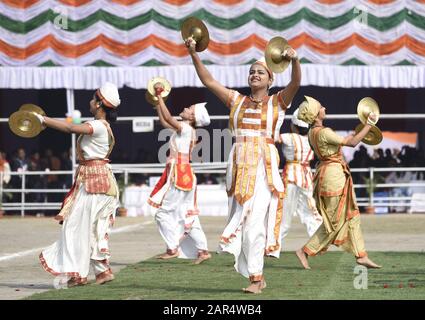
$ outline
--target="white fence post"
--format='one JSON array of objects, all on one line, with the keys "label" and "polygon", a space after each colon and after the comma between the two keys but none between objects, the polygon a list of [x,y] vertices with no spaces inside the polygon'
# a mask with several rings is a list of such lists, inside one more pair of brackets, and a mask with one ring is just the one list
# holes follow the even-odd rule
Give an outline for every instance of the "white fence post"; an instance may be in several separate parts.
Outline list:
[{"label": "white fence post", "polygon": [[22,185],[21,200],[21,217],[25,217],[25,192],[24,190],[26,189],[25,184],[26,184],[25,181],[26,181],[25,170],[23,170],[22,173],[22,177],[21,181],[22,181],[21,187]]},{"label": "white fence post", "polygon": [[[369,202],[371,207],[373,207],[374,197],[373,192],[374,194],[374,188],[371,188],[369,198]],[[374,180],[374,169],[375,168],[371,167],[369,169],[370,176],[370,180],[369,180],[372,186],[373,186]]]}]

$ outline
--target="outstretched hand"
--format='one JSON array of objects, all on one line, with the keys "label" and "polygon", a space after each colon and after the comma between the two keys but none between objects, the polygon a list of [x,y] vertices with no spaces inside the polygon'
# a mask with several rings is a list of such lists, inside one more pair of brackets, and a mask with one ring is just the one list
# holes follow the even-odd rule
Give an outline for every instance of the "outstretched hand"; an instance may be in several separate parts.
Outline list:
[{"label": "outstretched hand", "polygon": [[35,115],[39,120],[43,128],[47,127],[46,126],[46,125],[45,121],[44,116],[41,115],[37,113],[34,113]]},{"label": "outstretched hand", "polygon": [[370,112],[367,119],[367,123],[371,125],[375,125],[377,122],[377,117],[375,113],[371,112]]},{"label": "outstretched hand", "polygon": [[164,89],[163,85],[159,82],[154,85],[155,94],[157,97],[161,95],[161,94],[164,90]]},{"label": "outstretched hand", "polygon": [[190,37],[185,40],[185,44],[188,49],[188,50],[190,53],[194,53],[196,48],[196,41],[192,38]]},{"label": "outstretched hand", "polygon": [[291,47],[289,47],[289,48],[285,50],[283,54],[284,58],[290,60],[297,59],[298,57],[298,55],[296,51]]}]

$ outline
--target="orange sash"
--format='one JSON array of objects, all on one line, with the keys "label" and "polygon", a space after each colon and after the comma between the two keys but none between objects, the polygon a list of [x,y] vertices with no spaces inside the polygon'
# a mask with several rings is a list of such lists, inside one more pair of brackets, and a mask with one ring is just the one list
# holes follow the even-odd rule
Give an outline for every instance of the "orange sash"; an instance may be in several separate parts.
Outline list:
[{"label": "orange sash", "polygon": [[174,180],[175,186],[176,188],[184,191],[188,191],[192,190],[194,181],[194,177],[192,169],[190,164],[186,163],[177,163],[175,166],[175,171]]}]

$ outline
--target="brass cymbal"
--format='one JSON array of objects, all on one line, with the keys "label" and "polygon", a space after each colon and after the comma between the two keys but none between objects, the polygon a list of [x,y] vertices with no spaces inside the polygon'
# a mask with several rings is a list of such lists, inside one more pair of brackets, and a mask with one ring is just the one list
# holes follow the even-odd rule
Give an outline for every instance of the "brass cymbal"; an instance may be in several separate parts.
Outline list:
[{"label": "brass cymbal", "polygon": [[154,101],[158,101],[158,99],[155,95],[155,91],[154,87],[157,82],[161,83],[164,88],[164,90],[161,94],[161,95],[165,101],[171,90],[171,86],[170,82],[166,79],[162,77],[155,77],[148,81],[148,83],[147,90],[151,96]]},{"label": "brass cymbal", "polygon": [[23,104],[19,109],[20,111],[24,111],[33,112],[37,113],[43,116],[47,116],[46,115],[43,109],[40,107],[34,104]]},{"label": "brass cymbal", "polygon": [[184,21],[181,26],[181,32],[183,40],[185,40],[191,37],[196,43],[195,50],[198,52],[204,51],[208,47],[209,41],[209,33],[207,28],[203,22],[199,19],[194,17],[190,17]]},{"label": "brass cymbal", "polygon": [[158,100],[154,101],[156,100],[153,100],[153,96],[147,91],[146,90],[145,97],[146,101],[150,104],[154,106],[156,106],[158,104]]},{"label": "brass cymbal", "polygon": [[275,73],[280,73],[286,70],[291,61],[283,57],[285,50],[291,48],[287,41],[287,40],[282,37],[278,36],[273,38],[267,43],[265,53],[265,59],[268,67]]},{"label": "brass cymbal", "polygon": [[377,123],[379,119],[380,111],[379,107],[377,103],[373,98],[369,97],[365,97],[359,101],[357,108],[357,113],[361,123],[365,124],[367,121],[368,115],[371,111],[372,112],[376,115],[377,119],[376,123],[375,124]]},{"label": "brass cymbal", "polygon": [[[157,98],[157,97],[152,96],[148,91],[146,91],[145,96],[145,98],[148,103],[154,105],[152,106],[157,106],[159,102]],[[168,97],[169,96],[167,96],[163,98],[164,102],[167,101]]]},{"label": "brass cymbal", "polygon": [[[374,126],[372,126],[368,133],[362,140],[365,144],[372,145],[376,145],[382,142],[383,136],[381,131],[378,127]],[[362,130],[364,126],[364,124],[360,123],[355,129],[356,134]]]},{"label": "brass cymbal", "polygon": [[36,136],[44,129],[39,119],[34,112],[24,111],[19,110],[19,111],[13,113],[9,118],[9,126],[12,132],[17,135],[21,137],[27,138],[31,138]]}]

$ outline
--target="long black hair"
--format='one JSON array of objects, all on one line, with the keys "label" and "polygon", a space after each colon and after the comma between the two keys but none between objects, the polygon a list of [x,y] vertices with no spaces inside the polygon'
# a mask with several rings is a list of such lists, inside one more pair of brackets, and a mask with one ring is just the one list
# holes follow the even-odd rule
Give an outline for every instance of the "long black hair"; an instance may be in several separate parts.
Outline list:
[{"label": "long black hair", "polygon": [[99,96],[98,97],[97,91],[94,95],[96,103],[99,103],[101,108],[105,111],[106,117],[106,121],[110,122],[108,123],[112,123],[116,122],[118,114],[116,109],[105,106],[102,100]]}]

